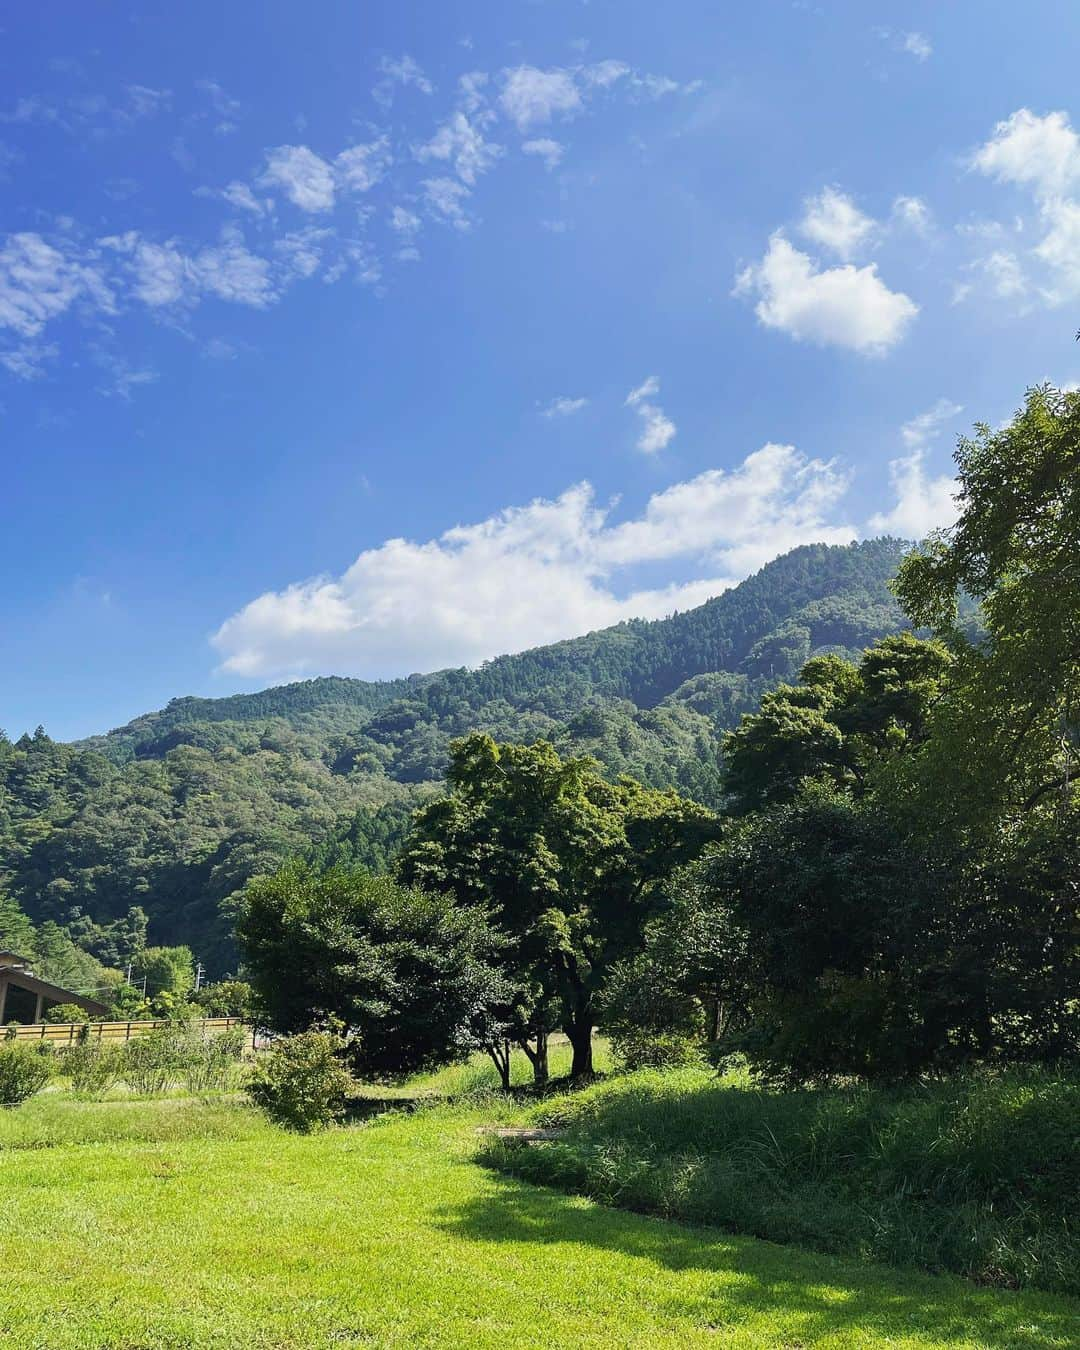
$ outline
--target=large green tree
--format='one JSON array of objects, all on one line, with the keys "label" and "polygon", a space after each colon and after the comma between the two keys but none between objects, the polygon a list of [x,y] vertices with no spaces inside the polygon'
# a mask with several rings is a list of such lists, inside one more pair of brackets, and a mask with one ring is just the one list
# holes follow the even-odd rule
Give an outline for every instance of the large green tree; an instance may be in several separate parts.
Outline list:
[{"label": "large green tree", "polygon": [[357,866],[336,865],[326,870],[306,860],[293,860],[272,875],[254,879],[247,887],[238,918],[238,932],[257,1004],[273,1029],[290,1034],[333,1019],[343,1023],[350,1040],[353,1069],[365,1077],[391,1078],[458,1058],[480,1046],[508,1073],[503,1047],[514,991],[500,963],[504,942],[480,906],[458,907],[449,895],[423,892]]},{"label": "large green tree", "polygon": [[451,894],[462,907],[484,905],[512,942],[509,954],[519,980],[533,990],[534,1019],[522,1041],[536,1059],[542,1059],[545,1018],[553,1008],[573,1047],[572,1074],[577,1079],[592,1073],[592,1043],[597,997],[613,964],[639,948],[645,924],[672,869],[696,856],[716,831],[717,821],[708,810],[670,791],[650,790],[627,778],[612,784],[603,778],[595,761],[585,758],[562,759],[550,744],[500,744],[478,733],[453,744],[448,774],[450,794],[421,810],[400,857],[400,874],[406,881]]}]

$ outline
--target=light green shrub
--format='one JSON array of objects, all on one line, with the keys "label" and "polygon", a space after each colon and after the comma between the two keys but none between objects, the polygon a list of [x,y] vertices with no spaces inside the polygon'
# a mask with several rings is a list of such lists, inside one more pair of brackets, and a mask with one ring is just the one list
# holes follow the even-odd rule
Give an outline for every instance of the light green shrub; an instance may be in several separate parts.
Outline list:
[{"label": "light green shrub", "polygon": [[326,1126],[341,1115],[353,1080],[338,1058],[341,1047],[339,1039],[324,1032],[310,1031],[278,1039],[257,1059],[247,1086],[248,1095],[270,1118],[289,1128],[305,1132]]},{"label": "light green shrub", "polygon": [[53,1070],[51,1055],[40,1053],[36,1045],[29,1045],[13,1040],[0,1045],[0,1106],[16,1106],[43,1088],[51,1077]]}]

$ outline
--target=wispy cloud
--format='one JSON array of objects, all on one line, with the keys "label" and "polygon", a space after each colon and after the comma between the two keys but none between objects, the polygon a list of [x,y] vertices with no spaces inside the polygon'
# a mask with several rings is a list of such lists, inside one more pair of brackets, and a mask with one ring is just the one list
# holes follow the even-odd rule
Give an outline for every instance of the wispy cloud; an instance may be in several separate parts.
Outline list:
[{"label": "wispy cloud", "polygon": [[558,396],[542,407],[542,415],[549,419],[567,417],[581,411],[588,405],[589,401],[587,397],[578,397]]},{"label": "wispy cloud", "polygon": [[654,375],[646,378],[644,382],[629,393],[625,400],[625,406],[634,408],[642,423],[637,445],[639,450],[647,454],[654,454],[666,448],[675,437],[677,429],[675,424],[654,401],[660,390],[660,380]]}]

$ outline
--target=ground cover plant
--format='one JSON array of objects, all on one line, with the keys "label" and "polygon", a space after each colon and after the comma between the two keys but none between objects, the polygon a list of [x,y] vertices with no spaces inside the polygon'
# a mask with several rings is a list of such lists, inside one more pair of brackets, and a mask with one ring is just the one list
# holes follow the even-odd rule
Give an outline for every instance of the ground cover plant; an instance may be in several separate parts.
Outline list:
[{"label": "ground cover plant", "polygon": [[[53,1090],[0,1117],[0,1164],[4,1172],[5,1222],[0,1231],[0,1341],[58,1350],[330,1350],[334,1347],[625,1347],[765,1346],[1062,1348],[1076,1343],[1080,1302],[1050,1295],[977,1288],[960,1280],[873,1267],[620,1211],[515,1180],[475,1165],[476,1126],[524,1119],[518,1106],[437,1106],[307,1135],[281,1131],[241,1101],[207,1103],[190,1097],[86,1102]],[[22,1147],[10,1147],[25,1112]]]},{"label": "ground cover plant", "polygon": [[937,1082],[894,1088],[856,1087],[775,1091],[754,1086],[746,1076],[718,1079],[701,1068],[666,1072],[641,1071],[535,1107],[536,1122],[565,1127],[565,1138],[529,1151],[495,1146],[488,1156],[507,1171],[636,1210],[724,1227],[781,1242],[894,1263],[956,1272],[982,1283],[1041,1287],[1080,1295],[1080,1077],[1043,1070],[965,1073]]}]

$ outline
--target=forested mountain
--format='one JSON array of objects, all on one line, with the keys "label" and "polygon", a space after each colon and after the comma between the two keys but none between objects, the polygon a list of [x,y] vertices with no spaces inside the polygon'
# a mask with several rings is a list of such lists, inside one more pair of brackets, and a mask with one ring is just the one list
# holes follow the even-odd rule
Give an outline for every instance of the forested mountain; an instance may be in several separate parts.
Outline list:
[{"label": "forested mountain", "polygon": [[415,806],[440,789],[450,740],[476,728],[508,741],[552,740],[562,752],[594,754],[609,775],[628,773],[652,786],[672,785],[710,805],[719,799],[719,738],[775,684],[793,676],[811,653],[829,650],[850,656],[905,622],[887,587],[906,545],[885,538],[845,547],[803,546],[779,558],[735,588],[692,610],[658,621],[631,621],[575,639],[490,661],[477,670],[455,669],[378,683],[330,677],[222,699],[180,698],[105,735],[72,744],[55,743],[44,732],[0,742],[0,885],[34,920],[60,923],[90,953],[115,948],[117,925],[136,906],[147,911],[151,942],[187,942],[216,973],[233,963],[230,906],[247,879],[295,851],[337,852],[384,864]]}]

